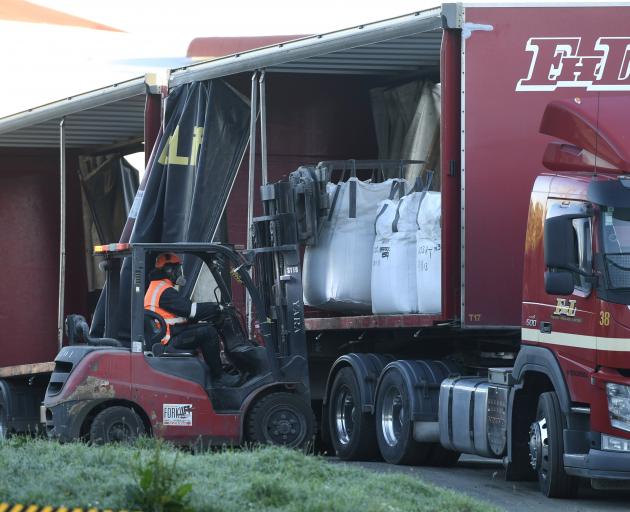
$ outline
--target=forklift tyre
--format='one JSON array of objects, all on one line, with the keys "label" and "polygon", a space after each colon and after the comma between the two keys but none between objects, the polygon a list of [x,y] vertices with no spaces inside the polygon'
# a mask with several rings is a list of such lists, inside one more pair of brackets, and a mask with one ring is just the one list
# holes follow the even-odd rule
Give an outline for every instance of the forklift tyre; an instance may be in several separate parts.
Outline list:
[{"label": "forklift tyre", "polygon": [[556,392],[546,392],[540,395],[537,408],[536,419],[530,429],[530,460],[537,473],[541,492],[546,496],[552,498],[570,498],[576,495],[579,482],[578,478],[567,475],[564,470],[563,461],[564,448],[563,443],[563,430],[566,425]]},{"label": "forklift tyre", "polygon": [[360,390],[354,371],[348,367],[344,367],[336,375],[331,388],[328,410],[328,423],[331,441],[336,454],[342,460],[373,460],[379,457],[378,446],[376,440],[376,428],[374,418],[372,414],[363,413]]},{"label": "forklift tyre", "polygon": [[89,438],[92,444],[99,445],[114,443],[129,443],[146,433],[145,427],[142,420],[134,410],[128,407],[122,406],[113,406],[103,410],[97,414],[93,421],[90,429]]},{"label": "forklift tyre", "polygon": [[392,464],[405,465],[419,465],[429,463],[433,443],[417,442],[413,436],[413,424],[410,417],[411,403],[407,386],[402,376],[398,370],[392,368],[385,373],[379,385],[376,402],[376,432],[379,449],[384,460]]},{"label": "forklift tyre", "polygon": [[303,448],[313,441],[314,431],[314,415],[309,404],[298,395],[285,392],[275,392],[263,397],[254,404],[248,415],[246,427],[247,440],[251,443],[280,445],[292,448]]}]

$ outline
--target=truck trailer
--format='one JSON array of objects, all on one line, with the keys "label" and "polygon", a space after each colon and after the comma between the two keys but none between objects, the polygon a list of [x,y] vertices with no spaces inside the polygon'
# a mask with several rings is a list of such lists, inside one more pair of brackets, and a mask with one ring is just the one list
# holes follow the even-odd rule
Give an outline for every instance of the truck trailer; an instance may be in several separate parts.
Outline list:
[{"label": "truck trailer", "polygon": [[[118,399],[108,386],[85,387],[106,380],[105,366],[88,364],[96,355],[153,364],[144,331],[132,321],[127,348],[64,347],[57,356],[43,409],[45,425],[57,435],[89,438],[95,418],[110,407],[130,410],[138,430],[188,443],[204,435],[236,444],[253,437],[246,425],[257,405],[271,391],[310,400],[321,438],[328,440],[339,457],[350,460],[381,456],[390,463],[453,464],[461,452],[503,458],[508,479],[537,479],[547,497],[573,496],[582,477],[601,488],[627,485],[630,469],[630,394],[627,322],[628,313],[624,224],[627,220],[629,144],[622,125],[629,108],[628,45],[630,41],[624,21],[630,6],[592,4],[486,5],[445,4],[437,8],[239,54],[171,71],[167,83],[145,89],[142,79],[0,120],[0,145],[50,146],[62,116],[69,127],[75,118],[84,139],[104,133],[102,120],[113,118],[117,109],[146,96],[145,122],[119,117],[108,135],[110,143],[141,136],[148,155],[159,136],[161,103],[181,85],[219,79],[250,98],[251,148],[260,147],[261,174],[256,173],[256,150],[237,174],[224,209],[226,243],[245,246],[252,226],[293,218],[294,228],[258,232],[262,245],[250,242],[244,264],[256,269],[256,250],[272,254],[301,242],[300,233],[314,232],[303,222],[315,209],[288,175],[297,167],[318,162],[405,159],[408,155],[385,153],[376,113],[374,93],[421,80],[440,85],[438,163],[432,189],[440,194],[440,304],[438,312],[389,314],[327,312],[280,300],[291,286],[302,288],[302,267],[279,258],[255,273],[264,303],[259,329],[269,317],[272,327],[261,343],[269,359],[258,376],[272,375],[265,386],[254,386],[222,412],[221,391],[208,392],[202,382],[170,382],[155,392],[165,400],[148,412],[132,399],[146,383],[127,375],[128,398]],[[3,368],[5,430],[17,430],[15,381],[28,390],[33,372]],[[303,334],[308,383],[274,370],[274,361],[301,354],[301,341],[281,343],[282,333]],[[68,431],[68,414],[55,414],[64,404],[81,410],[82,424]],[[293,418],[308,434],[308,413],[284,400],[278,407],[293,411]],[[160,249],[131,244],[112,247],[111,255]],[[196,404],[174,412],[167,407],[192,403],[178,386],[195,387]],[[246,311],[245,295],[233,294],[229,305]],[[94,149],[85,140],[73,149],[78,155]],[[325,180],[315,173],[314,185],[322,197]],[[60,311],[90,313],[66,302]],[[46,342],[56,338],[53,317]],[[183,364],[176,356],[156,364]],[[261,137],[256,137],[259,98]],[[282,444],[285,433],[267,440]],[[80,296],[80,278],[71,289]],[[51,268],[38,270],[50,280]]]}]

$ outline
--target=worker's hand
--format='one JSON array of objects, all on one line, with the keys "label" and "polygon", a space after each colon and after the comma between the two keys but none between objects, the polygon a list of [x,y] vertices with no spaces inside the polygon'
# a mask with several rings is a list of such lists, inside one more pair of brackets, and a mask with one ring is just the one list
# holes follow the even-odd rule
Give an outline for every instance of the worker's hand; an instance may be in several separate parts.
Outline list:
[{"label": "worker's hand", "polygon": [[231,314],[234,310],[234,306],[230,303],[226,303],[228,304],[219,304],[219,308],[222,314],[227,315]]}]

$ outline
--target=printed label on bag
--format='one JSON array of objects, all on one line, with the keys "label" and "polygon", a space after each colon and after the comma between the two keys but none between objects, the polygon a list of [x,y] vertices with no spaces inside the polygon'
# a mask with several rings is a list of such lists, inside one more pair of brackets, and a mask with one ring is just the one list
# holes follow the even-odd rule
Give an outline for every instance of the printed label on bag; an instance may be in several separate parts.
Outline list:
[{"label": "printed label on bag", "polygon": [[163,425],[178,426],[192,426],[192,417],[193,413],[192,404],[163,404]]}]

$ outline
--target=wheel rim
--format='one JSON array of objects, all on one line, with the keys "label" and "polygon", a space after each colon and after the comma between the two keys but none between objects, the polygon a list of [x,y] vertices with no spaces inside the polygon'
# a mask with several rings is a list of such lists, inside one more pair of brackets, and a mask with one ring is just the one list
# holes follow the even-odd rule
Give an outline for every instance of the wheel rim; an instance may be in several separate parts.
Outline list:
[{"label": "wheel rim", "polygon": [[127,423],[123,421],[119,421],[112,424],[109,428],[107,432],[107,436],[110,442],[125,442],[135,437],[133,431]]},{"label": "wheel rim", "polygon": [[387,391],[383,400],[381,419],[381,425],[384,438],[387,444],[392,447],[397,445],[401,437],[404,413],[403,400],[400,391],[395,387],[390,387]]},{"label": "wheel rim", "polygon": [[547,418],[542,418],[532,423],[530,427],[529,450],[530,460],[530,464],[534,470],[538,472],[539,476],[544,480],[548,479],[549,469],[549,447],[548,424]]},{"label": "wheel rim", "polygon": [[351,438],[354,431],[354,423],[353,416],[355,412],[355,403],[354,398],[349,388],[344,385],[337,396],[335,403],[335,427],[337,438],[342,445],[346,445],[350,443]]},{"label": "wheel rim", "polygon": [[306,420],[303,415],[294,409],[286,405],[281,405],[273,408],[266,414],[263,420],[264,431],[267,442],[274,444],[292,447],[297,446],[302,442],[306,431]]}]

